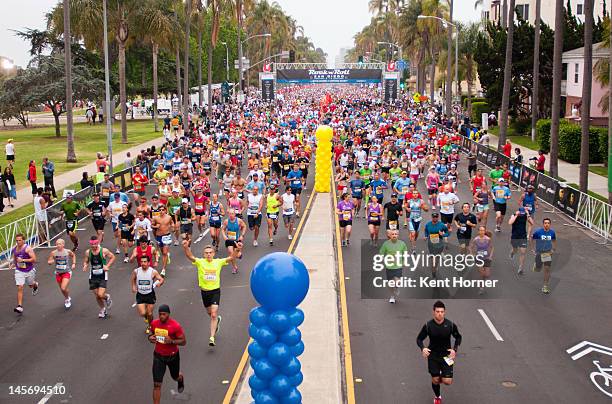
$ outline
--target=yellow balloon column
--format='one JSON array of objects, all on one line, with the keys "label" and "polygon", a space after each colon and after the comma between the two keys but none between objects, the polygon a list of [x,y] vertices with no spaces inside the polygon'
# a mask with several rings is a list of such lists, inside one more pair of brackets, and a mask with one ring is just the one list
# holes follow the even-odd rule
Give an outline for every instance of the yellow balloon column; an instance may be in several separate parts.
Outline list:
[{"label": "yellow balloon column", "polygon": [[333,129],[326,125],[322,125],[317,128],[316,135],[317,146],[316,153],[315,185],[315,192],[327,193],[331,192],[331,179],[332,171],[331,162]]}]

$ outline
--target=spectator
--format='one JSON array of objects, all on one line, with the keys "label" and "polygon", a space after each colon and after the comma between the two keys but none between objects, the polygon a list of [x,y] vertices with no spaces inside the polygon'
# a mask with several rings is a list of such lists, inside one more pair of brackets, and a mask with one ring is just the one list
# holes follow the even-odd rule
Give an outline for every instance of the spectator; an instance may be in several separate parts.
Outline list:
[{"label": "spectator", "polygon": [[83,172],[82,174],[82,178],[80,181],[81,189],[84,189],[90,186],[94,187],[94,183],[93,180],[90,179],[87,172]]},{"label": "spectator", "polygon": [[37,219],[38,225],[38,234],[39,240],[41,244],[47,241],[46,232],[47,213],[46,210],[47,206],[45,200],[43,196],[43,189],[39,187],[36,190],[36,195],[34,198],[34,204],[35,214]]},{"label": "spectator", "polygon": [[506,142],[503,146],[502,151],[505,156],[509,158],[511,157],[512,146],[510,140],[506,140]]},{"label": "spectator", "polygon": [[133,165],[132,160],[131,153],[129,152],[127,152],[126,158],[124,164],[126,169],[132,168]]},{"label": "spectator", "polygon": [[539,154],[538,158],[532,158],[537,161],[536,162],[535,167],[538,172],[543,173],[545,172],[545,163],[546,159],[545,157],[545,153],[543,150],[539,150],[538,153]]},{"label": "spectator", "polygon": [[522,165],[524,160],[524,156],[522,155],[521,150],[520,148],[515,148],[515,155],[514,162],[519,165]]},{"label": "spectator", "polygon": [[38,188],[36,183],[37,181],[37,172],[35,162],[34,160],[30,160],[28,170],[26,176],[31,185],[32,190],[32,194],[33,196],[37,195],[37,188]]},{"label": "spectator", "polygon": [[109,164],[105,156],[98,152],[97,154],[96,165],[98,169],[98,172],[106,172],[106,169]]},{"label": "spectator", "polygon": [[483,130],[478,142],[481,144],[482,144],[487,147],[489,146],[490,140],[490,136],[487,131],[488,130]]},{"label": "spectator", "polygon": [[7,167],[5,167],[4,171],[1,176],[2,182],[2,186],[7,191],[3,193],[7,195],[9,206],[14,207],[12,201],[16,199],[16,191],[14,174],[12,173],[12,169],[10,165]]},{"label": "spectator", "polygon": [[53,162],[46,157],[43,157],[42,169],[44,180],[44,184],[45,188],[49,188],[54,198],[58,198],[56,192],[54,185],[54,177],[53,179],[55,167]]},{"label": "spectator", "polygon": [[56,197],[52,198],[51,191],[50,187],[46,186],[45,187],[42,196],[44,198],[47,207],[52,205],[54,201],[54,198],[56,199],[58,197]]},{"label": "spectator", "polygon": [[6,146],[5,144],[6,158],[7,162],[12,166],[14,164],[15,160],[15,147],[13,143],[13,139],[8,139]]}]

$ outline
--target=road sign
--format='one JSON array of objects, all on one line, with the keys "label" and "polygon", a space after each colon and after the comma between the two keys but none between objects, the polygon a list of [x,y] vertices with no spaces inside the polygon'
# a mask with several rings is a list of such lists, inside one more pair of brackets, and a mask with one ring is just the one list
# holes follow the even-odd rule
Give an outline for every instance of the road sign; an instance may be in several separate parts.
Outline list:
[{"label": "road sign", "polygon": [[396,71],[397,66],[395,61],[391,61],[387,63],[387,71],[394,72],[392,71]]},{"label": "road sign", "polygon": [[289,58],[290,52],[288,51],[282,51],[280,57],[281,55],[281,58],[285,59]]},{"label": "road sign", "polygon": [[405,70],[408,66],[407,62],[405,60],[401,59],[396,63],[397,68],[400,72]]},{"label": "road sign", "polygon": [[[243,65],[243,69],[248,69],[250,66],[250,60],[244,57],[241,59],[243,60],[242,65]],[[239,61],[237,58],[234,62],[234,65],[237,70],[239,67]]]},{"label": "road sign", "polygon": [[271,72],[272,70],[272,63],[270,62],[268,63],[264,63],[263,68],[263,72]]}]

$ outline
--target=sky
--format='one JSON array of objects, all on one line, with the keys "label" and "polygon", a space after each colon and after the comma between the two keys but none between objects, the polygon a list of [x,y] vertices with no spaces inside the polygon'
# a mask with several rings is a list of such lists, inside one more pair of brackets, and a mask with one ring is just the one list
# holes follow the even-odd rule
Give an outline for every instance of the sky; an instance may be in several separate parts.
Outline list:
[{"label": "sky", "polygon": [[[342,47],[351,48],[353,43],[353,36],[369,23],[371,16],[368,11],[368,0],[276,0],[287,13],[297,20],[298,24],[304,27],[305,33],[317,47],[321,47],[328,55],[331,64]],[[21,30],[26,27],[41,29],[45,27],[45,15],[59,0],[0,0],[0,34],[0,55],[12,59],[16,65],[25,67],[29,59],[27,43],[16,37],[11,30]],[[464,5],[468,0],[455,1],[454,14],[459,21],[477,21],[480,17],[480,13],[472,8],[473,1],[469,1],[469,6]]]}]

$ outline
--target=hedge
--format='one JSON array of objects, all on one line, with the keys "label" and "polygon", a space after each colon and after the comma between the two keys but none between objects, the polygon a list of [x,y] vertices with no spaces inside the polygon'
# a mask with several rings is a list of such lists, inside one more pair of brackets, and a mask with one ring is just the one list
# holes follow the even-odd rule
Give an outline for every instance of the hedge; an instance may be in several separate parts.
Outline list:
[{"label": "hedge", "polygon": [[[581,135],[581,127],[566,120],[561,120],[559,130],[559,158],[570,163],[580,163]],[[607,129],[598,127],[590,127],[589,146],[589,163],[601,163],[607,159]],[[537,140],[540,148],[548,153],[550,149],[550,141],[551,119],[541,119],[536,123]]]},{"label": "hedge", "polygon": [[489,113],[490,111],[490,107],[488,103],[483,101],[478,101],[480,102],[473,102],[472,105],[472,112],[471,121],[476,124],[480,124],[481,120],[482,113]]},{"label": "hedge", "polygon": [[[472,105],[476,102],[485,102],[489,101],[485,98],[481,97],[472,97]],[[467,105],[468,101],[467,95],[462,95],[462,104],[464,109],[467,109]]]}]

